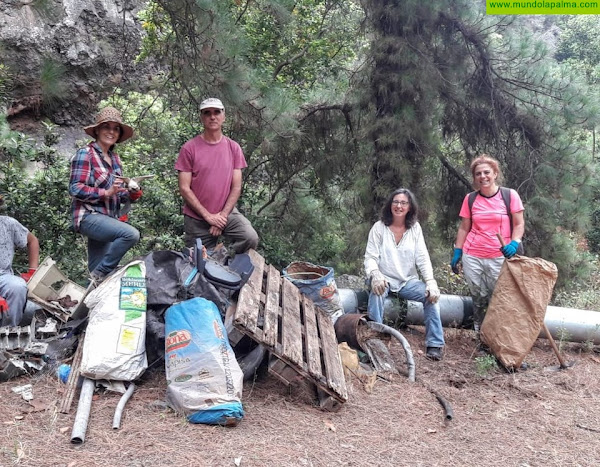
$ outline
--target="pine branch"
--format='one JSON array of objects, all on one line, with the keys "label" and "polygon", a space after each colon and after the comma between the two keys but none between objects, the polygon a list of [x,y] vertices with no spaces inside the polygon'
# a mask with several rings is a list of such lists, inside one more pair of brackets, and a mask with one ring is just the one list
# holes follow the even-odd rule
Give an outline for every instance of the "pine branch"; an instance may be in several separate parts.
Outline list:
[{"label": "pine branch", "polygon": [[470,189],[472,184],[469,180],[465,177],[450,163],[446,157],[441,154],[438,154],[438,158],[444,167],[452,174],[463,184]]}]

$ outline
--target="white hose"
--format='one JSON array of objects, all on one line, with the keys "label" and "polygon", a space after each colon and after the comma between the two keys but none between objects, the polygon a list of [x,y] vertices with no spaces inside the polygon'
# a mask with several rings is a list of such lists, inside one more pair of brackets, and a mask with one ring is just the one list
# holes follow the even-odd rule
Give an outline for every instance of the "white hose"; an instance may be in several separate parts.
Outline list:
[{"label": "white hose", "polygon": [[130,398],[134,391],[135,387],[135,383],[130,383],[130,384],[127,390],[120,399],[116,408],[113,420],[113,429],[119,429],[121,421],[122,413],[126,404]]}]

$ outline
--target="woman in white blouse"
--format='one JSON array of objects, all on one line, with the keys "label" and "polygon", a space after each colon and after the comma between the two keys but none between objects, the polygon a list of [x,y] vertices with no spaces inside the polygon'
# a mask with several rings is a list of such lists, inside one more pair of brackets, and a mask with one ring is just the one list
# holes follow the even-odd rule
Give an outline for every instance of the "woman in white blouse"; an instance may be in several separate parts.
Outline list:
[{"label": "woman in white blouse", "polygon": [[[426,356],[433,360],[441,360],[444,344],[444,339],[438,302],[440,292],[433,275],[433,270],[421,228],[417,220],[418,208],[414,194],[407,189],[401,188],[391,193],[382,209],[381,220],[375,223],[370,231],[364,261],[366,275],[370,279],[371,289],[368,304],[368,314],[371,319],[378,322],[383,322],[384,304],[387,295],[391,292],[403,299],[421,302],[423,304],[426,333],[425,338],[427,350]],[[423,280],[419,280],[418,271]]]}]

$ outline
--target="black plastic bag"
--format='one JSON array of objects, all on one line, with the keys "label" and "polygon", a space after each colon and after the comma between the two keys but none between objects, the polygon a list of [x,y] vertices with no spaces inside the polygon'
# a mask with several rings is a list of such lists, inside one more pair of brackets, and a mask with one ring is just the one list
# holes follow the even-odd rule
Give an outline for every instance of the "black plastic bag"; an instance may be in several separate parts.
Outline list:
[{"label": "black plastic bag", "polygon": [[146,266],[146,272],[147,302],[148,306],[169,305],[195,297],[202,297],[215,303],[224,317],[228,302],[225,296],[221,293],[202,275],[194,274],[195,268],[189,258],[182,253],[169,250],[154,251],[143,258]]}]

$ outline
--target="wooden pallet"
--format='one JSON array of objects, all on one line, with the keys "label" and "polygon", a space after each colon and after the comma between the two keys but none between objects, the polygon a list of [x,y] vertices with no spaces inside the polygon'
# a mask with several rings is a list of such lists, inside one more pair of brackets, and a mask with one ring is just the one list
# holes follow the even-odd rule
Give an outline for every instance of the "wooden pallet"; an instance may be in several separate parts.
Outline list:
[{"label": "wooden pallet", "polygon": [[234,327],[258,343],[267,347],[271,353],[269,371],[287,384],[291,384],[298,377],[307,379],[315,384],[320,395],[322,406],[330,410],[337,410],[340,404],[346,402],[348,397],[341,359],[339,353],[333,323],[326,313],[315,305],[310,299],[300,294],[299,289],[288,280],[283,278],[275,267],[265,264],[264,258],[252,249],[250,255],[255,268],[252,275],[240,291],[236,307],[232,310]]}]

